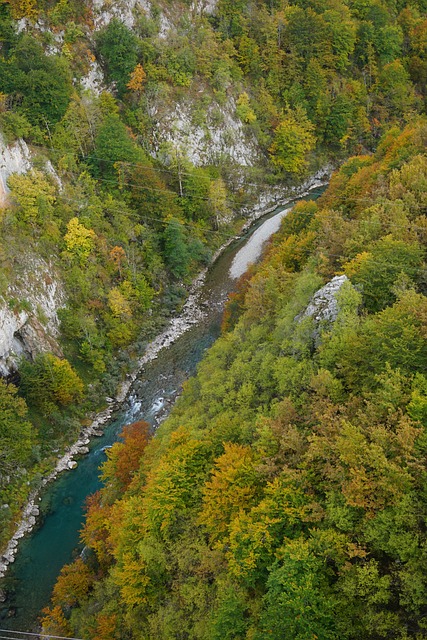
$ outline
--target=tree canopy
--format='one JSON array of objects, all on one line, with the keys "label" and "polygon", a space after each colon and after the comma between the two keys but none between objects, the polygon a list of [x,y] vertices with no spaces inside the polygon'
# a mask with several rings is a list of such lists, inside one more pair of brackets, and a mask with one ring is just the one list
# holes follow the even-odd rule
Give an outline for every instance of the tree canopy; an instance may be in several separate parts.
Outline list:
[{"label": "tree canopy", "polygon": [[[425,172],[426,123],[423,119],[383,139],[375,156],[351,158],[333,177],[325,194],[315,202],[301,202],[288,214],[262,262],[229,304],[233,307],[221,337],[206,355],[172,413],[140,454],[125,493],[115,493],[123,482],[119,462],[123,445],[119,445],[106,464],[107,484],[90,507],[82,538],[94,552],[100,579],[73,608],[69,620],[74,635],[102,624],[107,615],[115,614],[113,629],[125,629],[129,637],[166,638],[174,637],[211,638],[341,639],[418,638],[423,636],[426,589],[424,552],[426,541],[424,522],[425,430],[427,423],[427,303],[424,279],[426,239],[418,199],[413,197]],[[313,294],[335,275],[348,274],[336,295],[337,316],[329,320],[305,313]],[[59,631],[57,606],[66,614],[67,598],[56,596],[44,619],[45,628]]]}]

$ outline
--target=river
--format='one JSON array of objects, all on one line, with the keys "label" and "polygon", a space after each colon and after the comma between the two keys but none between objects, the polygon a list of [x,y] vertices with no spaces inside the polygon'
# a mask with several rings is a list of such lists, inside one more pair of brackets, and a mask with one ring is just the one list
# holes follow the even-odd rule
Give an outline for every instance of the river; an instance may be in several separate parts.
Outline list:
[{"label": "river", "polygon": [[[41,499],[42,526],[21,542],[16,560],[0,583],[0,587],[8,593],[7,601],[0,605],[0,627],[4,629],[30,631],[36,629],[38,616],[42,608],[48,604],[53,586],[61,568],[80,553],[79,532],[83,522],[84,505],[86,498],[100,487],[98,469],[105,456],[105,449],[115,442],[124,424],[141,419],[145,420],[156,426],[166,417],[185,380],[193,374],[205,351],[219,335],[222,312],[228,295],[233,290],[237,278],[247,270],[249,264],[259,259],[266,240],[279,228],[281,220],[289,209],[289,204],[260,219],[240,238],[230,244],[209,269],[198,300],[204,313],[204,319],[191,327],[170,346],[162,350],[156,359],[146,364],[138,376],[125,403],[105,429],[104,435],[91,443],[89,454],[80,460],[76,469],[62,474],[44,493]],[[316,198],[322,193],[322,188],[312,190],[307,198]]]}]

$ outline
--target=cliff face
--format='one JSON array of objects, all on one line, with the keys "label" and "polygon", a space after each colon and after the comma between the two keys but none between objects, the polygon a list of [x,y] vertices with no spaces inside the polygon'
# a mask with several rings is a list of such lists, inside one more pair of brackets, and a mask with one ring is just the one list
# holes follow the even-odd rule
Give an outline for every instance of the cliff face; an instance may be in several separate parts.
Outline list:
[{"label": "cliff face", "polygon": [[30,151],[24,140],[17,140],[14,144],[7,146],[0,133],[0,208],[5,205],[9,190],[7,186],[7,179],[14,173],[22,174],[29,170],[31,166],[30,159]]},{"label": "cliff face", "polygon": [[345,274],[340,276],[336,276],[329,282],[315,293],[302,316],[303,317],[312,317],[317,325],[328,323],[333,323],[336,319],[338,314],[339,308],[338,302],[336,297],[342,286],[348,279]]},{"label": "cliff face", "polygon": [[61,283],[53,267],[39,257],[32,255],[26,255],[22,257],[25,265],[0,299],[0,375],[8,376],[15,371],[20,357],[24,356],[32,358],[40,352],[49,351],[58,356],[62,355],[57,339],[59,331],[58,310],[65,302],[65,294]]},{"label": "cliff face", "polygon": [[[50,351],[57,355],[63,355],[57,341],[59,326],[57,311],[65,302],[65,293],[55,269],[39,256],[29,252],[21,254],[15,263],[8,287],[0,298],[0,376],[8,376],[15,371],[20,357],[25,356],[31,358],[43,351]],[[9,191],[7,180],[13,174],[22,174],[27,172],[32,166],[30,149],[24,140],[19,140],[10,145],[6,145],[0,133],[0,208],[7,203]],[[50,162],[44,165],[46,172],[51,174],[61,187],[60,181]]]},{"label": "cliff face", "polygon": [[[218,165],[225,159],[241,167],[254,166],[259,162],[261,153],[255,137],[247,133],[241,121],[236,114],[236,105],[234,100],[230,98],[223,106],[214,102],[207,108],[206,117],[202,125],[195,121],[197,101],[189,99],[172,106],[168,104],[154,103],[149,113],[156,124],[153,132],[154,146],[157,153],[165,143],[178,150],[195,166],[212,165]],[[201,87],[200,93],[204,92]]]},{"label": "cliff face", "polygon": [[[114,18],[121,20],[127,27],[132,28],[140,15],[150,15],[153,8],[153,3],[148,0],[120,0],[113,3],[106,0],[92,0],[92,9],[94,17],[94,25],[96,29],[106,25]],[[174,23],[182,15],[183,9],[183,5],[172,4],[160,8],[155,2],[155,11],[158,15],[160,26],[159,33],[160,37],[166,37],[169,31],[174,28]],[[190,11],[192,15],[211,14],[215,9],[217,4],[217,0],[194,0],[190,7]]]},{"label": "cliff face", "polygon": [[[160,156],[165,145],[177,150],[194,166],[219,165],[225,161],[241,167],[255,166],[263,161],[263,154],[255,135],[242,122],[236,112],[236,96],[228,95],[226,100],[218,101],[212,96],[212,90],[203,82],[198,86],[193,83],[191,87],[180,87],[179,95],[164,92],[146,93],[145,98],[147,111],[152,123],[150,154],[154,157]],[[189,8],[182,5],[172,4],[154,7],[149,0],[133,0],[110,3],[103,0],[93,0],[91,6],[93,14],[93,31],[90,36],[90,40],[96,39],[96,34],[114,19],[118,20],[132,30],[137,29],[139,19],[150,19],[156,14],[157,33],[153,42],[163,43],[184,37],[182,25],[185,21],[190,23],[197,16],[208,15],[215,11],[216,0],[195,0]],[[91,61],[89,73],[81,79],[81,86],[98,96],[107,86],[102,69],[97,61]],[[203,117],[200,117],[200,103],[203,98],[208,100]]]}]

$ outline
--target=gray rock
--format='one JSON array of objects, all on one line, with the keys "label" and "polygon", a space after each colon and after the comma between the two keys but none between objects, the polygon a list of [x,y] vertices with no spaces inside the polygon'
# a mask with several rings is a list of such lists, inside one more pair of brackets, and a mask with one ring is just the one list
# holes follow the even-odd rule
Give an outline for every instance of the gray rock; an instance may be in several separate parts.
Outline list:
[{"label": "gray rock", "polygon": [[65,292],[57,274],[52,266],[44,260],[28,251],[22,253],[15,276],[4,295],[0,297],[0,375],[7,376],[17,369],[19,358],[23,356],[34,358],[38,353],[49,351],[61,358],[62,352],[57,342],[59,328],[58,309],[65,303]]},{"label": "gray rock", "polygon": [[316,345],[318,344],[321,331],[326,327],[334,322],[338,316],[339,308],[336,296],[345,282],[349,279],[344,275],[342,276],[336,276],[314,294],[310,302],[304,312],[294,319],[300,323],[304,318],[312,318],[314,322],[313,338]]},{"label": "gray rock", "polygon": [[13,563],[15,559],[15,555],[14,551],[10,549],[11,550],[6,551],[3,556],[7,563]]},{"label": "gray rock", "polygon": [[83,446],[78,448],[77,453],[80,455],[85,455],[89,453],[89,447],[85,446]]},{"label": "gray rock", "polygon": [[316,323],[325,322],[333,323],[336,319],[339,311],[338,303],[336,299],[336,295],[339,291],[344,283],[349,279],[344,275],[342,276],[336,276],[328,283],[316,292],[312,298],[304,313],[302,314],[301,319],[305,317],[313,317]]}]

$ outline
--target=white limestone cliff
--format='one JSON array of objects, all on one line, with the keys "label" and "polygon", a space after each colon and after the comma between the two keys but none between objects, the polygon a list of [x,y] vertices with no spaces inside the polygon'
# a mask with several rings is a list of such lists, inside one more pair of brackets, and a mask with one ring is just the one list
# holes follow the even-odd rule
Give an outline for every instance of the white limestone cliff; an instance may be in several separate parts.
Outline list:
[{"label": "white limestone cliff", "polygon": [[218,164],[224,159],[230,160],[236,164],[244,167],[253,166],[259,161],[260,151],[254,136],[247,133],[241,121],[236,114],[236,106],[234,100],[229,98],[225,105],[219,105],[214,102],[207,107],[204,125],[194,124],[194,112],[198,103],[194,101],[182,101],[172,106],[153,103],[150,110],[150,114],[155,124],[153,135],[153,141],[154,152],[158,153],[165,143],[178,150],[195,166]]},{"label": "white limestone cliff", "polygon": [[21,174],[27,172],[31,167],[31,154],[29,149],[24,140],[19,140],[8,146],[4,141],[0,133],[0,207],[5,205],[9,191],[7,184],[7,180],[12,173],[17,173]]},{"label": "white limestone cliff", "polygon": [[65,304],[65,294],[61,283],[53,267],[41,258],[27,253],[23,258],[25,266],[19,274],[15,274],[13,284],[9,285],[5,293],[0,298],[0,375],[7,376],[15,371],[20,358],[24,355],[32,358],[40,352],[49,351],[61,356],[61,351],[56,339],[59,333],[58,309]]}]

